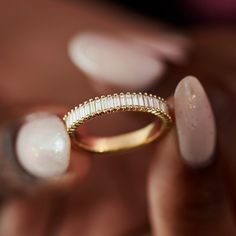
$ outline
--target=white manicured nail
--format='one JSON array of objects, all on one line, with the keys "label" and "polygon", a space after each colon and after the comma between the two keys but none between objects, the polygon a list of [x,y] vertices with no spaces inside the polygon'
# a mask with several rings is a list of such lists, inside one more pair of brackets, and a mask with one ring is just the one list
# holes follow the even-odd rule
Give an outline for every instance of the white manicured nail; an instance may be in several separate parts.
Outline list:
[{"label": "white manicured nail", "polygon": [[150,86],[154,81],[158,81],[163,75],[165,68],[164,64],[149,54],[144,52],[143,48],[138,49],[138,47],[133,45],[125,40],[114,38],[104,34],[90,33],[81,33],[72,39],[69,44],[69,55],[73,63],[81,70],[93,79],[116,86],[129,89],[141,89]]},{"label": "white manicured nail", "polygon": [[58,176],[64,173],[67,169],[69,164],[70,158],[70,139],[67,133],[64,125],[61,119],[54,115],[49,114],[45,113],[36,113],[29,116],[18,132],[16,142],[16,152],[19,162],[26,171],[35,176],[41,178],[50,178]]},{"label": "white manicured nail", "polygon": [[188,54],[186,49],[183,45],[179,43],[164,37],[161,34],[160,37],[156,37],[156,38],[148,36],[141,36],[143,37],[138,36],[134,37],[134,36],[130,37],[133,42],[141,46],[146,47],[153,55],[154,57],[155,55],[159,58],[178,64],[182,64],[186,62],[188,57]]},{"label": "white manicured nail", "polygon": [[207,96],[201,84],[196,78],[190,76],[183,79],[178,85],[175,92],[175,108],[177,131],[179,140],[179,144],[181,155],[190,165],[194,167],[203,166],[207,164],[212,159],[215,147],[216,134],[215,123],[213,112]]}]

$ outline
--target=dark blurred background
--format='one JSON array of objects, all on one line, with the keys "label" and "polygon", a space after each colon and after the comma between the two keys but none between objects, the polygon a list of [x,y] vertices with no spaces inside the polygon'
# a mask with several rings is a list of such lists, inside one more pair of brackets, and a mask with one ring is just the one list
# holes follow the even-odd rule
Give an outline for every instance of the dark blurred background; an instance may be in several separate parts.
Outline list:
[{"label": "dark blurred background", "polygon": [[116,4],[140,13],[152,18],[152,19],[156,19],[172,24],[176,26],[187,26],[195,24],[196,25],[204,23],[205,24],[227,24],[234,25],[236,21],[236,0],[155,0],[157,1],[151,0],[142,1],[130,0],[115,0],[113,1],[104,1],[114,4]]},{"label": "dark blurred background", "polygon": [[178,1],[165,0],[153,1],[150,0],[144,1],[126,0],[128,1],[122,0],[114,0],[113,3],[129,9],[139,13],[147,16],[155,20],[156,19],[171,23],[171,24],[178,25],[186,25],[187,21],[186,20],[186,16],[182,8],[178,3]]}]

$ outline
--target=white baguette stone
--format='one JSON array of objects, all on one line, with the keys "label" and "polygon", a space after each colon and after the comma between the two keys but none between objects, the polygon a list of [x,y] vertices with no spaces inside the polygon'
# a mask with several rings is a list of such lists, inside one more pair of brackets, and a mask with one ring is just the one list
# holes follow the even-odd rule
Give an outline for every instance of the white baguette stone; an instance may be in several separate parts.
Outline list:
[{"label": "white baguette stone", "polygon": [[110,110],[114,110],[122,108],[127,108],[129,109],[133,107],[134,109],[139,108],[143,111],[143,108],[154,109],[158,111],[162,111],[168,114],[168,107],[166,103],[160,99],[155,96],[144,94],[126,93],[124,94],[122,93],[118,95],[117,94],[105,96],[100,98],[95,98],[95,100],[90,100],[86,102],[78,107],[76,107],[68,113],[68,115],[64,118],[67,129],[73,128],[73,124],[82,123],[84,119],[92,116],[96,114]]},{"label": "white baguette stone", "polygon": [[68,116],[65,120],[66,126],[66,127],[70,127],[69,126]]},{"label": "white baguette stone", "polygon": [[81,120],[84,119],[85,115],[83,106],[80,106],[79,109],[80,116],[81,118],[80,117]]},{"label": "white baguette stone", "polygon": [[102,100],[98,99],[96,101],[95,99],[95,104],[96,112],[98,112],[98,113],[102,111],[101,101]]},{"label": "white baguette stone", "polygon": [[136,94],[132,94],[132,101],[134,106],[138,106],[139,105],[138,100],[138,98]]},{"label": "white baguette stone", "polygon": [[165,112],[167,112],[167,108],[165,103],[163,101],[161,104],[161,110]]},{"label": "white baguette stone", "polygon": [[120,106],[120,100],[118,95],[114,95],[113,98],[114,102],[114,106],[115,108],[119,108]]},{"label": "white baguette stone", "polygon": [[77,113],[77,108],[76,106],[74,110],[75,116],[75,120],[79,120],[78,111]]},{"label": "white baguette stone", "polygon": [[76,120],[76,116],[75,111],[72,111],[72,116],[73,124]]},{"label": "white baguette stone", "polygon": [[120,97],[121,106],[126,106],[126,104],[125,95],[123,94],[121,94]]},{"label": "white baguette stone", "polygon": [[108,109],[112,109],[114,106],[113,98],[114,97],[111,96],[107,97],[107,101]]},{"label": "white baguette stone", "polygon": [[156,98],[154,98],[154,108],[159,110],[160,108],[160,101]]},{"label": "white baguette stone", "polygon": [[101,100],[101,104],[103,112],[104,111],[107,109],[107,98],[106,97],[102,97]]},{"label": "white baguette stone", "polygon": [[153,97],[150,97],[149,95],[148,100],[149,107],[153,108],[154,106],[153,101]]},{"label": "white baguette stone", "polygon": [[69,118],[69,125],[72,126],[73,122],[73,118],[71,114],[71,113],[70,111]]},{"label": "white baguette stone", "polygon": [[90,101],[89,104],[90,110],[90,114],[92,114],[96,113],[95,106],[95,102],[94,101]]},{"label": "white baguette stone", "polygon": [[142,96],[142,94],[138,94],[138,100],[139,106],[144,106],[143,94]]},{"label": "white baguette stone", "polygon": [[131,106],[132,104],[131,94],[128,93],[125,95],[126,99],[126,105]]},{"label": "white baguette stone", "polygon": [[76,113],[77,111],[78,120],[81,120],[82,116],[81,111],[80,113],[80,108],[77,108]]},{"label": "white baguette stone", "polygon": [[143,95],[144,105],[145,107],[149,107],[148,98],[146,95]]},{"label": "white baguette stone", "polygon": [[84,106],[84,114],[86,118],[90,113],[90,104],[88,103],[87,102]]}]

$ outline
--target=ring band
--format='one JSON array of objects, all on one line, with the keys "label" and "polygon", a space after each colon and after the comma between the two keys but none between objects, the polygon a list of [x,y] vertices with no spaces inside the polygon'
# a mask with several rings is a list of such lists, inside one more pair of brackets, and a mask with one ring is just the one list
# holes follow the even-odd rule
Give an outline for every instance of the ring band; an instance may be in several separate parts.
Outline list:
[{"label": "ring band", "polygon": [[[138,147],[151,142],[161,136],[171,126],[172,120],[167,103],[161,98],[151,94],[143,93],[128,93],[123,93],[98,97],[85,102],[76,107],[66,114],[63,119],[65,123],[68,132],[76,146],[92,152],[101,153],[122,151]],[[157,117],[160,122],[159,123],[155,121],[151,123],[143,128],[127,133],[110,137],[99,137],[82,135],[77,130],[78,127],[88,120],[99,115],[107,114],[112,112],[116,112],[119,111],[131,111],[146,112],[152,114]]]}]

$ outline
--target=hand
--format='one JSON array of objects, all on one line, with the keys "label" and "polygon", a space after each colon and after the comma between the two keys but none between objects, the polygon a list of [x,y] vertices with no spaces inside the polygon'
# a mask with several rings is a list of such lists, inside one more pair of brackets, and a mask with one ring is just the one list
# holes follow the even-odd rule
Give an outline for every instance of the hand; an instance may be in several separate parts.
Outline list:
[{"label": "hand", "polygon": [[[160,143],[155,143],[142,150],[137,150],[127,155],[116,155],[112,157],[90,157],[83,153],[72,153],[71,161],[80,161],[76,167],[74,178],[62,185],[47,187],[32,196],[20,199],[9,199],[5,204],[2,211],[1,228],[3,235],[78,235],[136,235],[152,230],[154,234],[169,235],[234,235],[233,201],[235,197],[233,184],[236,177],[232,174],[235,166],[234,161],[231,157],[235,153],[231,144],[232,154],[227,149],[231,132],[226,133],[224,144],[219,136],[220,141],[212,158],[212,164],[204,168],[197,169],[181,158],[179,151],[179,142],[174,128]],[[31,67],[29,75],[25,77],[25,72],[21,68],[31,63],[25,58],[26,63],[16,58],[16,65],[8,64],[15,70],[8,70],[3,80],[5,91],[12,91],[12,83],[19,81],[8,78],[21,78],[20,84],[23,78],[27,86],[13,95],[9,92],[4,94],[3,100],[6,106],[12,104],[16,105],[16,100],[24,103],[30,98],[32,102],[61,102],[73,105],[78,102],[93,95],[93,91],[84,76],[68,63],[62,68],[51,68],[47,75],[41,71],[41,75]],[[204,80],[212,73],[213,68],[220,71],[214,72],[219,76],[225,62],[211,60],[206,69],[203,65],[210,45],[216,49],[220,43],[213,42],[197,33],[192,35],[198,43],[199,50],[197,60],[186,67],[179,68],[171,67],[167,78],[158,86],[152,86],[154,91],[158,88],[161,93],[166,95],[173,91],[178,79],[190,72],[198,75],[207,86],[207,91],[222,92],[224,106],[220,109],[226,109],[227,117],[233,117],[234,113],[229,115],[228,105],[231,101],[225,93],[221,91],[222,84],[226,85],[233,82],[231,80],[213,79],[209,81]],[[140,125],[141,122],[131,115],[119,122],[124,129],[131,124]],[[40,52],[34,52],[41,65],[46,65],[53,60],[46,61],[44,52],[40,58]],[[108,83],[98,89],[105,92],[113,86],[118,89],[120,85]],[[222,116],[217,121],[221,124],[218,134],[223,134],[222,127],[229,127]],[[58,96],[51,96],[54,85],[60,82],[61,86],[57,88]],[[213,104],[218,119],[219,100],[214,100]],[[230,54],[226,53],[222,55],[219,48],[218,53],[228,61]],[[219,165],[214,156],[218,157],[224,163]],[[199,188],[192,190],[191,183],[197,184]],[[221,167],[227,172],[223,179]],[[209,199],[202,196],[205,192],[209,193]],[[217,223],[222,219],[221,213],[224,217],[224,224]],[[146,176],[149,176],[147,193]],[[77,80],[69,80],[70,77],[81,78]],[[40,110],[50,111],[49,107]],[[45,83],[49,89],[45,91]],[[186,210],[182,209],[186,202]],[[55,60],[55,53],[51,55]],[[12,72],[16,76],[9,76]],[[231,44],[227,39],[227,45]],[[222,187],[222,183],[228,184]],[[114,120],[110,119],[112,125]],[[16,75],[22,70],[21,74]],[[52,40],[54,44],[56,40]],[[218,151],[219,147],[222,151]]]}]

